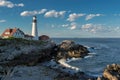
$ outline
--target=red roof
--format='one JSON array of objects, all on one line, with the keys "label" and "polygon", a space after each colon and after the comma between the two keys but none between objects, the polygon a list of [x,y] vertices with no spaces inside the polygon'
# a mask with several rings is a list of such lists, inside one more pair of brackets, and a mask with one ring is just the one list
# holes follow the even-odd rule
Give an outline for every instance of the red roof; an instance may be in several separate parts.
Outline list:
[{"label": "red roof", "polygon": [[24,34],[19,28],[17,28],[9,29],[11,28],[7,29],[3,32],[1,36],[3,37],[6,36],[10,37],[13,36],[14,33],[18,30],[19,30]]}]

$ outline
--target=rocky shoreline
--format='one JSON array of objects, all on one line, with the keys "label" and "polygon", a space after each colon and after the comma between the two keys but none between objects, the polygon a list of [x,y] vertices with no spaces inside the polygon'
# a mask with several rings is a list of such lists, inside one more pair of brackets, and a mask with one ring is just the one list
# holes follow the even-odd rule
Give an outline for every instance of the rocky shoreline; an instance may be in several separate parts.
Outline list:
[{"label": "rocky shoreline", "polygon": [[[40,73],[41,69],[40,68],[50,69],[48,73],[51,73],[51,71],[55,71],[53,72],[57,74],[50,74],[46,75],[49,76],[46,78],[44,77],[47,77],[44,75],[40,75],[43,77],[39,77],[37,76],[36,80],[41,80],[41,78],[45,78],[46,79],[43,80],[120,80],[120,65],[116,64],[108,65],[106,69],[104,70],[103,75],[102,77],[95,77],[88,75],[80,70],[79,68],[69,65],[68,65],[66,61],[69,59],[76,58],[84,58],[84,57],[89,55],[89,50],[85,47],[79,44],[77,44],[73,41],[68,40],[64,40],[64,41],[57,45],[51,40],[43,41],[32,41],[21,39],[1,39],[0,42],[0,71],[1,79],[4,80],[7,78],[10,78],[7,80],[14,80],[19,77],[15,75],[16,68],[16,66],[18,70],[19,68],[21,69],[17,71],[19,72],[19,71],[24,68],[29,71],[29,67],[31,70],[31,77],[35,77],[34,76],[32,73],[36,74]],[[21,76],[20,80],[25,78],[26,76],[23,77],[22,74],[18,73],[16,74]],[[34,66],[36,70],[37,69],[39,68],[39,71],[34,73]],[[31,79],[28,77],[29,80],[34,80],[34,78],[31,78]],[[28,78],[24,79],[27,80],[27,79]],[[52,79],[51,77],[52,75]],[[33,68],[30,68],[31,67]],[[24,71],[23,72],[24,74]]]}]

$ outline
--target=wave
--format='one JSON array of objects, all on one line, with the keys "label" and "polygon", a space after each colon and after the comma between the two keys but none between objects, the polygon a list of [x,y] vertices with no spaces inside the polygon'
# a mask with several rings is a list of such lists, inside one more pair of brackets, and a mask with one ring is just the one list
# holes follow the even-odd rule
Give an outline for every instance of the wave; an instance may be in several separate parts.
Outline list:
[{"label": "wave", "polygon": [[69,59],[71,58],[67,58],[66,62],[68,63],[74,61],[81,60],[83,58],[76,58],[72,57],[74,58]]},{"label": "wave", "polygon": [[[70,62],[79,61],[79,60],[82,60],[82,58],[74,58],[74,57],[73,58],[62,59],[58,60],[58,63],[56,63],[56,61],[53,59],[50,62],[47,63],[47,66],[48,66],[54,69],[57,69],[63,71],[63,72],[67,72],[71,74],[73,74],[78,72],[83,71],[81,68],[72,65],[72,66]],[[88,56],[83,57],[86,59],[86,58],[90,58],[97,54],[94,51],[92,52],[90,51],[91,53],[88,53]],[[92,48],[88,46],[87,48]],[[58,64],[59,63],[59,64]]]},{"label": "wave", "polygon": [[89,56],[85,56],[84,58],[89,58],[94,56],[91,55],[87,55]]},{"label": "wave", "polygon": [[107,45],[103,44],[98,44],[94,45],[95,44],[88,46],[84,45],[89,51],[98,50],[104,49],[108,49],[111,48]]},{"label": "wave", "polygon": [[61,59],[58,61],[60,64],[61,65],[64,67],[71,69],[70,71],[73,71],[73,73],[81,71],[80,68],[72,66],[67,63],[65,59]]},{"label": "wave", "polygon": [[44,64],[42,65],[47,66],[51,68],[56,69],[57,69],[61,71],[66,72],[72,74],[74,74],[80,71],[81,71],[80,68],[69,65],[65,59],[61,59],[57,62],[59,62],[59,64],[54,61],[54,59],[52,59],[52,60],[48,62],[44,62]]}]

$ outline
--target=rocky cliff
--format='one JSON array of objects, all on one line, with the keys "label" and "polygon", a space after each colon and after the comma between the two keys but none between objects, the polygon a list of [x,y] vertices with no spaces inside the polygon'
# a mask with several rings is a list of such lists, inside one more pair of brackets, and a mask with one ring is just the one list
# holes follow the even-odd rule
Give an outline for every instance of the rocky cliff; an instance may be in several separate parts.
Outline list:
[{"label": "rocky cliff", "polygon": [[32,41],[21,39],[1,39],[0,42],[0,64],[1,64],[5,63],[10,62],[10,64],[11,66],[13,62],[15,64],[13,65],[22,64],[29,64],[29,61],[31,65],[33,61],[34,62],[41,61],[44,59],[44,60],[46,59],[47,61],[48,57],[50,60],[51,56],[50,57],[52,48],[53,47],[55,46],[55,44],[49,41],[46,42],[42,41]]},{"label": "rocky cliff", "polygon": [[83,57],[87,55],[89,51],[84,46],[77,44],[76,44],[72,41],[66,40],[61,43],[62,44],[57,45],[53,42],[51,40],[49,41],[32,41],[23,39],[18,39],[16,38],[12,39],[0,39],[0,74],[2,75],[6,75],[11,74],[15,67],[20,66],[21,66],[22,69],[22,66],[35,66],[39,63],[41,63],[41,62],[50,60],[54,58],[57,61],[63,58],[64,58],[68,59],[66,58],[79,57]]},{"label": "rocky cliff", "polygon": [[[22,80],[34,80],[34,79],[38,80],[42,79],[49,80],[63,80],[61,79],[68,80],[120,80],[120,65],[118,64],[107,65],[107,66],[104,71],[102,77],[98,77],[98,78],[87,75],[85,74],[87,73],[81,72],[75,73],[74,75],[68,74],[70,73],[63,72],[59,70],[50,68],[51,67],[46,67],[43,65],[41,64],[45,61],[48,61],[52,59],[56,59],[54,60],[60,64],[57,65],[61,64],[58,62],[62,59],[65,60],[65,59],[74,57],[75,58],[83,58],[88,55],[89,52],[87,48],[79,44],[77,44],[73,41],[67,40],[62,41],[60,44],[56,45],[54,42],[50,41],[32,41],[21,39],[0,39],[0,78],[3,80],[17,80],[15,79]],[[54,72],[56,74],[54,74],[50,72]],[[46,76],[47,74],[47,78]]]}]

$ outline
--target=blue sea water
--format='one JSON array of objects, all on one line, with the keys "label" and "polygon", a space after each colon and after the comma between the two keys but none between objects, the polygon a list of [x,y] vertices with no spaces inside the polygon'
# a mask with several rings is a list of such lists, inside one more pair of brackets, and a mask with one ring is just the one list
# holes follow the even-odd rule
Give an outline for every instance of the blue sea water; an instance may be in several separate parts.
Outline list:
[{"label": "blue sea water", "polygon": [[[83,59],[79,59],[75,61],[71,61],[69,64],[73,66],[75,66],[79,68],[84,72],[91,75],[97,76],[101,76],[105,67],[109,64],[111,64],[115,63],[120,64],[120,38],[53,38],[53,42],[54,41],[59,44],[61,42],[64,40],[72,40],[77,43],[85,46],[88,47],[88,48],[91,52],[91,54],[87,57]],[[91,48],[92,46],[92,50]]]}]

